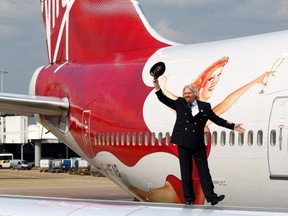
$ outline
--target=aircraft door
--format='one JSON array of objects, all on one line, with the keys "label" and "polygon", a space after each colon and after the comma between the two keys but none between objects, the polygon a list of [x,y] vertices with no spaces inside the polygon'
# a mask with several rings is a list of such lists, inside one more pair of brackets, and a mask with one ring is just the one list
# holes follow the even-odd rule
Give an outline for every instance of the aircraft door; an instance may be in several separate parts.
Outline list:
[{"label": "aircraft door", "polygon": [[269,121],[268,140],[268,157],[270,176],[271,179],[277,179],[288,180],[288,121],[288,97],[280,97],[275,99],[273,103]]},{"label": "aircraft door", "polygon": [[83,124],[82,131],[83,142],[84,144],[86,153],[88,156],[92,156],[91,146],[90,131],[90,126],[91,114],[91,110],[84,110],[82,113],[82,126]]}]

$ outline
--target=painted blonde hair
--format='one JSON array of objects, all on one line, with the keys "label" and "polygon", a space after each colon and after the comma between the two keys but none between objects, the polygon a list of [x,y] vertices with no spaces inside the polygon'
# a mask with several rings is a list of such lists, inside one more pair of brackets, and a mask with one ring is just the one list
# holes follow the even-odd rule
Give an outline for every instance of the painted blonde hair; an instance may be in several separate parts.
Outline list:
[{"label": "painted blonde hair", "polygon": [[203,87],[214,71],[221,67],[224,67],[227,63],[229,59],[228,57],[222,57],[222,58],[213,63],[207,68],[194,80],[192,82],[198,90]]}]

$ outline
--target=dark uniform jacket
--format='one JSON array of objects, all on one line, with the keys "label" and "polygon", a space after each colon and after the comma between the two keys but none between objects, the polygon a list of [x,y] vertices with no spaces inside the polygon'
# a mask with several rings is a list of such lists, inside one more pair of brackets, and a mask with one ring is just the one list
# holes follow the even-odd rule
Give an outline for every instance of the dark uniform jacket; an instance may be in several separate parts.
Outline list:
[{"label": "dark uniform jacket", "polygon": [[171,143],[177,144],[185,147],[192,148],[199,147],[205,145],[204,140],[204,128],[207,121],[210,120],[216,124],[233,130],[235,125],[234,123],[229,123],[224,119],[216,115],[211,108],[210,103],[204,102],[197,100],[199,111],[198,115],[192,116],[191,109],[189,108],[187,103],[183,97],[179,97],[178,99],[174,100],[169,98],[163,93],[161,89],[156,92],[156,94],[159,100],[164,104],[176,111],[176,121],[173,130],[171,139]]}]

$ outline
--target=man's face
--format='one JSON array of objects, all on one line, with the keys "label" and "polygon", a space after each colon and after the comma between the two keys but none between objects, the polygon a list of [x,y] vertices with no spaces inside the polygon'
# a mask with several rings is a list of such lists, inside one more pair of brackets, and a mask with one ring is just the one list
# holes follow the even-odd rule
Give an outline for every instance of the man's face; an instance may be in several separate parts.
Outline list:
[{"label": "man's face", "polygon": [[183,92],[184,99],[185,99],[187,103],[192,103],[196,98],[196,96],[195,96],[193,91],[188,88],[185,88]]}]

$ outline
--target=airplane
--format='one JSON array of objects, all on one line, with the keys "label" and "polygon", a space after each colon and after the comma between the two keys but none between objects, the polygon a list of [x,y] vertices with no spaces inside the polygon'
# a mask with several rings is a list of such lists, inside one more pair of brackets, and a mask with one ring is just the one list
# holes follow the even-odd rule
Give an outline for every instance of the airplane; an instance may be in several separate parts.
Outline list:
[{"label": "airplane", "polygon": [[[165,63],[165,72],[158,78],[163,92],[172,98],[182,94],[182,89],[185,84],[192,83],[198,88],[201,100],[210,102],[215,113],[230,121],[242,123],[246,130],[245,134],[239,134],[224,128],[219,127],[209,122],[205,129],[205,138],[210,170],[217,193],[227,195],[220,205],[231,206],[287,208],[288,188],[288,120],[287,116],[288,96],[287,79],[288,63],[286,59],[288,51],[288,31],[283,31],[226,40],[187,45],[173,42],[162,37],[150,26],[138,2],[134,0],[90,0],[72,0],[68,1],[40,0],[45,30],[49,64],[37,68],[31,80],[28,95],[0,93],[0,112],[24,115],[34,115],[41,124],[79,155],[89,161],[93,167],[142,202],[184,203],[179,166],[177,146],[169,141],[176,114],[157,100],[152,81],[151,68],[160,62]],[[196,194],[195,204],[202,205],[206,204],[197,173],[194,168],[193,183]]]},{"label": "airplane", "polygon": [[[288,212],[288,209],[276,209],[258,208],[210,206],[205,206],[197,205],[191,206],[176,204],[138,202],[103,200],[74,199],[60,198],[34,197],[20,196],[0,196],[1,205],[1,215],[18,216],[18,215],[25,216],[43,215],[44,216],[48,215],[59,216],[67,215],[72,216],[88,216],[96,214],[98,215],[123,216],[156,215],[154,214],[172,216],[178,215],[181,216],[192,216],[196,215],[207,216],[238,216],[242,215],[249,216],[286,216]],[[18,213],[20,209],[21,214]]]}]

